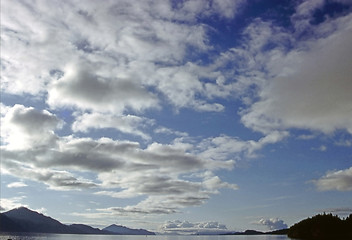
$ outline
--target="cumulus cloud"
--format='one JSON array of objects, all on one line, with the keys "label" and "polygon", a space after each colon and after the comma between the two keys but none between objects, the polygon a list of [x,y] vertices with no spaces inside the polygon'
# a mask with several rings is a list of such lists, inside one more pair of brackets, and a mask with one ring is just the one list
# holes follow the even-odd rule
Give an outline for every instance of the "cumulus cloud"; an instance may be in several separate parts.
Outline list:
[{"label": "cumulus cloud", "polygon": [[285,224],[283,220],[276,218],[272,218],[268,219],[261,219],[256,223],[258,224],[266,226],[268,229],[273,230],[277,230],[284,229],[288,228],[287,224]]},{"label": "cumulus cloud", "polygon": [[62,121],[53,114],[45,110],[41,111],[37,110],[32,107],[27,108],[22,105],[17,105],[17,104],[12,107],[7,109],[6,114],[2,117],[1,121],[2,127],[2,140],[6,143],[8,148],[15,149],[26,149],[36,147],[49,146],[55,144],[56,140],[56,135],[54,134],[54,130],[62,125]]},{"label": "cumulus cloud", "polygon": [[98,76],[92,71],[92,67],[96,71],[100,71],[94,66],[84,66],[84,63],[78,63],[65,69],[65,75],[53,83],[49,90],[48,104],[54,107],[59,106],[75,106],[84,109],[90,109],[105,112],[113,112],[122,113],[127,108],[131,108],[138,111],[152,107],[157,106],[157,99],[151,94],[144,90],[140,83],[135,81],[132,79],[109,79]]},{"label": "cumulus cloud", "polygon": [[167,233],[188,234],[195,234],[199,233],[216,234],[223,233],[228,231],[226,225],[220,223],[215,221],[205,222],[201,222],[193,223],[188,221],[184,221],[176,220],[174,221],[168,221],[159,227],[161,231]]},{"label": "cumulus cloud", "polygon": [[342,191],[352,191],[352,167],[347,169],[334,171],[327,172],[324,176],[319,179],[315,180],[313,180],[313,182],[316,186],[318,190],[323,191],[329,191],[333,190]]},{"label": "cumulus cloud", "polygon": [[[260,132],[267,133],[274,129],[281,129],[298,128],[329,133],[342,129],[352,133],[350,104],[352,100],[350,92],[351,86],[350,76],[351,72],[350,64],[352,57],[349,43],[352,39],[351,28],[351,16],[347,16],[325,22],[314,29],[317,36],[326,36],[308,40],[303,43],[292,43],[297,46],[285,53],[277,48],[268,52],[262,52],[258,55],[269,57],[267,63],[263,64],[269,71],[268,79],[261,87],[259,94],[260,99],[242,112],[242,122],[248,127]],[[263,43],[267,43],[266,39]]]}]

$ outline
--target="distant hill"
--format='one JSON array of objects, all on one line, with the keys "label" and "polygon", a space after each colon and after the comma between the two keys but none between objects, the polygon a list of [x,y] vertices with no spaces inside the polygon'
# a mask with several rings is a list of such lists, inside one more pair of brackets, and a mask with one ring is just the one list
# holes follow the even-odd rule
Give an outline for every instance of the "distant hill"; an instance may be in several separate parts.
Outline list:
[{"label": "distant hill", "polygon": [[254,230],[247,230],[244,232],[239,232],[235,235],[261,235],[266,233]]},{"label": "distant hill", "polygon": [[0,214],[0,232],[20,232],[43,233],[50,233],[73,234],[81,234],[122,235],[155,235],[155,233],[142,229],[131,229],[126,227],[114,225],[107,227],[111,231],[102,230],[86,225],[82,224],[78,224],[66,225],[52,218],[31,210],[25,207],[21,207]]},{"label": "distant hill", "polygon": [[288,237],[292,238],[307,239],[313,240],[314,239],[352,239],[352,213],[344,221],[338,217],[331,214],[324,214],[322,215],[317,215],[311,218],[306,219],[299,222],[295,224],[289,229],[288,233]]},{"label": "distant hill", "polygon": [[116,234],[127,235],[155,235],[155,233],[147,231],[148,230],[140,229],[131,229],[124,226],[118,225],[113,224],[103,229],[105,231],[111,232]]},{"label": "distant hill", "polygon": [[101,230],[97,228],[94,228],[88,225],[80,224],[73,224],[68,226],[70,227],[77,230],[77,231],[81,232],[85,234],[107,234],[111,235],[112,233],[107,231]]},{"label": "distant hill", "polygon": [[273,235],[287,235],[287,234],[289,230],[290,229],[279,229],[281,230],[276,230],[268,232],[264,233],[266,234]]},{"label": "distant hill", "polygon": [[277,230],[268,232],[264,232],[253,230],[247,230],[243,232],[236,232],[221,234],[222,235],[287,235],[288,229],[280,229],[282,230]]}]

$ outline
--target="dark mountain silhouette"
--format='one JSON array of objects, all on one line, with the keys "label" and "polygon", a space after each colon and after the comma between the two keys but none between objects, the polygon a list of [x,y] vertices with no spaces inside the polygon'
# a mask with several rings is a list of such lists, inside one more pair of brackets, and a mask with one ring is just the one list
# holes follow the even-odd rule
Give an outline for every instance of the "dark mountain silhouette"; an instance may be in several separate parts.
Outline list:
[{"label": "dark mountain silhouette", "polygon": [[[63,224],[58,221],[37,212],[28,209],[24,207],[21,207],[16,209],[11,210],[2,214],[10,219],[14,222],[21,227],[17,230],[20,232],[28,232],[49,233],[81,233],[75,229]],[[2,230],[2,226],[0,229]]]},{"label": "dark mountain silhouette", "polygon": [[66,225],[52,218],[31,210],[24,207],[20,207],[0,214],[0,232],[17,232],[40,233],[50,233],[73,234],[104,234],[115,235],[119,234],[138,235],[150,235],[154,233],[141,229],[128,229],[130,228],[119,226],[125,231],[121,233],[118,232],[101,230],[87,225],[82,224],[78,224]]},{"label": "dark mountain silhouette", "polygon": [[307,239],[352,239],[352,213],[344,221],[338,217],[331,214],[327,214],[323,213],[325,214],[320,214],[315,216],[311,218],[308,218],[299,222],[295,224],[289,229],[288,233],[288,237],[292,238]]},{"label": "dark mountain silhouette", "polygon": [[15,222],[5,215],[4,214],[0,214],[0,232],[24,232],[24,230],[19,224]]},{"label": "dark mountain silhouette", "polygon": [[103,229],[105,231],[111,232],[116,234],[127,235],[155,235],[155,233],[147,231],[148,230],[140,229],[131,229],[124,226],[112,224],[112,225],[109,226]]}]

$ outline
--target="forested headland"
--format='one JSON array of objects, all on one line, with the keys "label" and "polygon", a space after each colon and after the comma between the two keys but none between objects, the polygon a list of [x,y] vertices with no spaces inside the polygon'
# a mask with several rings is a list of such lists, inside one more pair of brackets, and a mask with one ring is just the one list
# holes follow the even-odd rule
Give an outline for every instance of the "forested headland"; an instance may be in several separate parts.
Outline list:
[{"label": "forested headland", "polygon": [[337,216],[333,216],[332,214],[327,214],[323,213],[325,214],[320,214],[310,218],[308,218],[297,223],[290,227],[288,231],[288,237],[292,238],[305,239],[352,239],[352,213],[346,219],[342,219]]}]

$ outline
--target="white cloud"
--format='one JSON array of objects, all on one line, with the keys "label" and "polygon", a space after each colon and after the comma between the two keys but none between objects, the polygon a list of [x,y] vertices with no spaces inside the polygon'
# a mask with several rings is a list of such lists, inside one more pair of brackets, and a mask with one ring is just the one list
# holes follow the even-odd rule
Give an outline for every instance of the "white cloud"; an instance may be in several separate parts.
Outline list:
[{"label": "white cloud", "polygon": [[[206,85],[199,79],[206,73],[201,73],[201,71],[205,71],[209,74],[211,79],[215,78],[211,74],[211,70],[204,68],[200,68],[191,63],[187,63],[186,65],[178,67],[169,67],[159,68],[156,72],[155,84],[158,90],[163,93],[168,100],[177,108],[190,107],[196,110],[201,111],[223,111],[224,108],[225,107],[218,103],[207,102],[206,99],[211,98],[212,93],[206,93],[206,86],[211,86],[220,91],[221,87],[216,84],[210,84]],[[202,98],[196,96],[198,95],[202,96]]]},{"label": "white cloud", "polygon": [[[161,95],[177,108],[187,107],[203,111],[222,111],[224,107],[218,103],[210,101],[202,81],[198,76],[216,75],[216,68],[204,73],[200,68],[190,69],[184,59],[189,53],[189,47],[196,54],[212,48],[208,44],[207,27],[197,22],[198,17],[216,15],[227,18],[232,18],[243,1],[204,1],[187,1],[173,6],[168,1],[139,1],[137,4],[122,0],[118,2],[110,2],[103,5],[88,0],[84,5],[79,2],[39,2],[33,7],[17,2],[1,2],[4,9],[2,16],[2,62],[5,66],[2,70],[2,88],[7,93],[21,94],[28,93],[36,97],[48,97],[47,101],[51,107],[72,107],[121,114],[127,110],[140,111],[159,106]],[[222,87],[215,84],[207,83],[207,89],[213,88],[212,92],[222,92],[217,89]],[[50,9],[61,9],[54,12]]]},{"label": "white cloud", "polygon": [[319,179],[315,180],[313,180],[313,182],[316,186],[318,190],[323,191],[330,191],[334,190],[341,191],[352,191],[352,167],[344,170],[333,171],[327,172],[324,176]]},{"label": "white cloud", "polygon": [[188,133],[184,132],[177,131],[164,127],[159,127],[155,129],[154,132],[158,134],[175,135],[181,137],[187,137],[188,135]]},{"label": "white cloud", "polygon": [[206,189],[213,190],[217,191],[218,189],[225,188],[236,190],[239,188],[238,185],[234,184],[230,184],[226,182],[221,181],[221,180],[218,176],[214,176],[211,172],[206,172],[204,175],[204,180],[202,184]]},{"label": "white cloud", "polygon": [[312,148],[312,150],[317,150],[318,151],[325,152],[327,149],[328,148],[324,145],[319,146],[321,147],[316,148]]},{"label": "white cloud", "polygon": [[312,27],[311,24],[311,19],[312,21],[314,11],[320,8],[324,5],[325,0],[310,0],[308,1],[304,1],[297,6],[295,14],[292,15],[291,20],[292,21],[296,31],[298,35],[299,34],[303,33],[305,31],[310,31]]},{"label": "white cloud", "polygon": [[142,138],[148,140],[151,138],[148,134],[144,133],[141,129],[145,128],[154,124],[153,120],[148,119],[140,117],[133,115],[121,115],[119,116],[106,114],[96,113],[84,113],[84,114],[76,116],[75,121],[72,125],[72,130],[75,132],[81,131],[82,132],[87,132],[91,129],[113,128],[124,133],[140,136]]},{"label": "white cloud", "polygon": [[200,152],[200,156],[211,159],[234,159],[233,161],[238,160],[241,156],[250,157],[256,157],[256,152],[261,149],[265,146],[269,144],[273,144],[278,142],[282,140],[290,134],[285,131],[280,132],[278,131],[274,131],[256,141],[252,140],[242,140],[236,137],[232,137],[224,135],[218,137],[206,139],[200,143],[199,147],[202,151]]},{"label": "white cloud", "polygon": [[19,188],[29,186],[23,182],[13,182],[9,184],[6,186],[9,188]]},{"label": "white cloud", "polygon": [[276,218],[272,218],[268,219],[261,219],[256,223],[262,225],[263,225],[267,227],[271,230],[277,230],[284,229],[288,228],[287,224],[285,224],[283,220]]},{"label": "white cloud", "polygon": [[23,199],[27,198],[25,196],[18,196],[20,197],[4,198],[0,198],[0,210],[1,212],[10,210],[15,208],[22,207],[28,207],[28,205],[24,204],[23,201]]},{"label": "white cloud", "polygon": [[198,234],[196,233],[202,234],[200,233],[207,234],[218,234],[228,232],[226,225],[220,223],[215,221],[205,222],[199,222],[195,223],[187,221],[184,221],[177,220],[173,221],[168,221],[159,227],[160,231],[165,232],[163,233],[190,234]]}]

